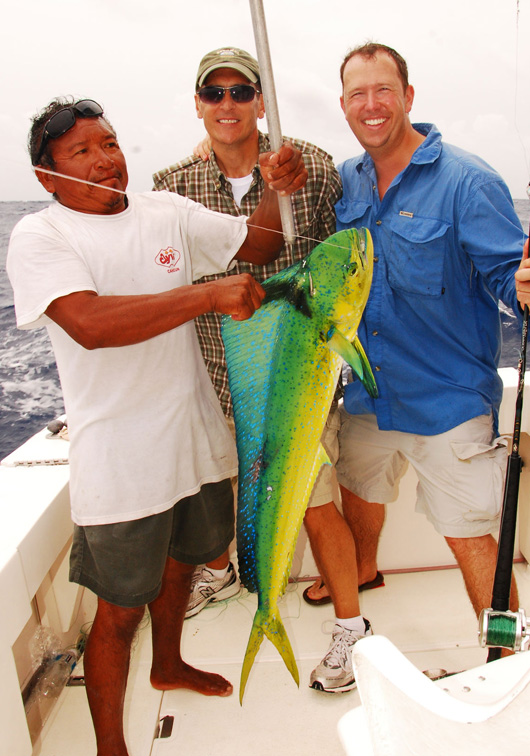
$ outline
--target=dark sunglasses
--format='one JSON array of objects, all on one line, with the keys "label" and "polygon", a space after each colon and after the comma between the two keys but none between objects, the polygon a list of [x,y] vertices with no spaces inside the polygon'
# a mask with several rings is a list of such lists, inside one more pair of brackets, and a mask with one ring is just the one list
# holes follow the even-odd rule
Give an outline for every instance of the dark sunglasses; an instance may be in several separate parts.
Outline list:
[{"label": "dark sunglasses", "polygon": [[54,139],[63,135],[73,127],[78,117],[84,118],[89,117],[99,117],[103,115],[103,110],[99,104],[92,100],[85,99],[77,102],[71,106],[62,109],[55,113],[46,123],[43,130],[40,147],[36,159],[36,163],[38,163],[49,139]]},{"label": "dark sunglasses", "polygon": [[223,99],[226,92],[229,92],[231,97],[234,102],[239,104],[244,103],[249,103],[253,100],[255,96],[259,96],[260,92],[250,85],[242,84],[237,84],[230,87],[225,87],[213,85],[209,85],[202,88],[197,92],[199,98],[203,103],[210,104],[219,104]]}]

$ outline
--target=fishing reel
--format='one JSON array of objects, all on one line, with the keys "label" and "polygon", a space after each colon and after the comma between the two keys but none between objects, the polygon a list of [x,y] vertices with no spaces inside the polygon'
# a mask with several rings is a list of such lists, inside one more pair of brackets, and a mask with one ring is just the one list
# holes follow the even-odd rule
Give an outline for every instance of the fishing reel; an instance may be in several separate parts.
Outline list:
[{"label": "fishing reel", "polygon": [[517,652],[529,650],[530,636],[527,632],[527,619],[524,609],[520,608],[517,612],[507,611],[498,611],[491,609],[483,609],[479,618],[479,643],[481,647],[500,647],[509,649]]}]

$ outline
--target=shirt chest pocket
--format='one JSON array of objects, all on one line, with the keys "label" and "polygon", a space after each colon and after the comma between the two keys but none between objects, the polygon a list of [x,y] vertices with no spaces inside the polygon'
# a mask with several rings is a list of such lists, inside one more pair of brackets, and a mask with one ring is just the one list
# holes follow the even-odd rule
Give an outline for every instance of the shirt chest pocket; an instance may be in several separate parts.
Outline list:
[{"label": "shirt chest pocket", "polygon": [[368,202],[359,200],[353,200],[342,197],[336,204],[335,208],[338,224],[338,228],[359,228],[368,225],[368,212],[371,206]]},{"label": "shirt chest pocket", "polygon": [[391,220],[390,227],[391,233],[390,254],[386,257],[389,283],[393,289],[417,295],[437,297],[443,295],[444,275],[444,268],[447,252],[449,223],[438,220],[397,215]]}]

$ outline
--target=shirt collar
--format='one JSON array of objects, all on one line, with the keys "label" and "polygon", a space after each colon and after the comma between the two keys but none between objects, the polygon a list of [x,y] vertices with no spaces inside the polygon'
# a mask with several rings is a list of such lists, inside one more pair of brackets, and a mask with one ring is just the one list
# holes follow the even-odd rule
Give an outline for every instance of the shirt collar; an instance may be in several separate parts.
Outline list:
[{"label": "shirt collar", "polygon": [[[222,186],[226,186],[227,179],[226,177],[219,167],[215,154],[212,150],[208,162],[208,166],[215,184],[218,189]],[[258,131],[259,143],[259,153],[270,151],[270,142],[268,136]],[[252,171],[254,178],[258,178],[261,174],[259,168],[259,162],[254,167]]]},{"label": "shirt collar", "polygon": [[414,153],[410,162],[417,164],[422,164],[433,163],[440,155],[442,148],[441,134],[434,124],[426,123],[415,123],[412,127],[421,134],[425,136],[425,140],[421,143]]},{"label": "shirt collar", "polygon": [[207,165],[212,177],[213,183],[218,191],[225,183],[226,179],[223,173],[219,167],[216,158],[215,154],[212,149],[209,157]]},{"label": "shirt collar", "polygon": [[[425,139],[415,151],[411,159],[410,163],[419,164],[424,164],[433,163],[440,155],[442,148],[441,134],[434,124],[426,123],[413,123],[413,127],[416,131],[425,136]],[[363,169],[369,173],[374,170],[374,164],[372,159],[369,154],[365,151],[356,167],[359,174]]]}]

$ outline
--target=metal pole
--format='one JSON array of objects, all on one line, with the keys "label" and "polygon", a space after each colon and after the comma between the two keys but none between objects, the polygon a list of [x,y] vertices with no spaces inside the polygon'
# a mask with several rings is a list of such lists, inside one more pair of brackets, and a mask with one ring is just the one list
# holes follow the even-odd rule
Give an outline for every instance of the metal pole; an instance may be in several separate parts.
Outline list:
[{"label": "metal pole", "polygon": [[[282,135],[270,54],[263,4],[262,0],[249,0],[258,60],[260,68],[260,77],[264,99],[272,151],[278,152],[282,144]],[[278,196],[279,206],[285,243],[293,243],[295,236],[294,219],[290,197]]]}]

